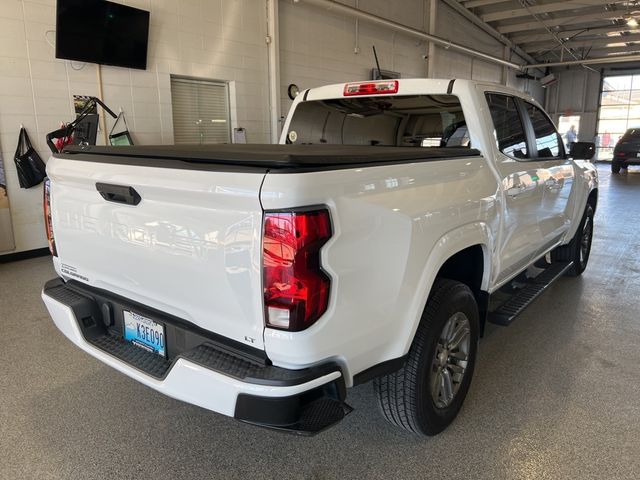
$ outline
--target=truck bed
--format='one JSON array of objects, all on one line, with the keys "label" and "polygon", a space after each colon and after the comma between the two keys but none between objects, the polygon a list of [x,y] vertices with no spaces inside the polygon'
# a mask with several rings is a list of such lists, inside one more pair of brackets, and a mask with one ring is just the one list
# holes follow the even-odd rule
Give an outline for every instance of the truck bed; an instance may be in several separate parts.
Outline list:
[{"label": "truck bed", "polygon": [[276,170],[280,173],[295,173],[312,171],[333,170],[368,166],[435,161],[453,158],[480,156],[479,150],[467,148],[440,148],[334,145],[286,145],[264,144],[212,144],[205,145],[116,146],[67,146],[60,156],[72,160],[75,156],[78,160],[105,163],[123,163],[132,165],[209,170],[221,169],[232,171],[257,171]]}]

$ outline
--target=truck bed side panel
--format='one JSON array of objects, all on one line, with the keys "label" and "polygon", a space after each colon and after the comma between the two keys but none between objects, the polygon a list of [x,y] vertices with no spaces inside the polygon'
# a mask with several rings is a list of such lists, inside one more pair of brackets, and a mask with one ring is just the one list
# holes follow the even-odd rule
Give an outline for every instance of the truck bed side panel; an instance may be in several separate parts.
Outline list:
[{"label": "truck bed side panel", "polygon": [[477,156],[429,162],[300,174],[267,173],[261,195],[264,210],[307,205],[328,205],[332,216],[334,235],[322,250],[323,267],[332,277],[330,308],[318,322],[305,331],[286,334],[267,328],[265,332],[265,351],[274,363],[281,366],[313,363],[326,358],[338,358],[348,369],[348,377],[383,361],[402,356],[406,353],[426,301],[431,282],[445,258],[439,258],[443,251],[455,253],[460,245],[487,244],[486,261],[491,259],[491,232],[497,231],[499,205],[498,184],[485,158]]}]

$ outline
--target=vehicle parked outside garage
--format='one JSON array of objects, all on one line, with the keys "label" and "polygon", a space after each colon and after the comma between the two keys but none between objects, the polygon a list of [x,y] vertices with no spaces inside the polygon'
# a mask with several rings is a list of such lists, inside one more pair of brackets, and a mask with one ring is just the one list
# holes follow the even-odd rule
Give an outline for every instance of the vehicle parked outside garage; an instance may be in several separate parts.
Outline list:
[{"label": "vehicle parked outside garage", "polygon": [[625,169],[631,165],[640,165],[640,128],[632,128],[627,130],[617,143],[614,150],[611,168],[613,173],[615,174],[619,173],[621,169]]}]

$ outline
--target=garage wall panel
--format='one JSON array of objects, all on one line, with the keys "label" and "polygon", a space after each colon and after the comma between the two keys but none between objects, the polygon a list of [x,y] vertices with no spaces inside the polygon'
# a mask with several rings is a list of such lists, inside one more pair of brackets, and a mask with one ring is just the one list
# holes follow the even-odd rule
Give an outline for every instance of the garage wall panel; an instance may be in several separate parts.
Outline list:
[{"label": "garage wall panel", "polygon": [[[510,69],[507,72],[507,80],[506,85],[517,90],[525,92],[529,94],[543,106],[545,105],[546,91],[542,86],[539,81],[519,78],[517,76],[518,72]],[[537,70],[536,75],[539,77],[543,74]]]},{"label": "garage wall panel", "polygon": [[496,68],[496,64],[477,59],[472,59],[472,69],[471,77],[473,80],[488,81],[501,84],[503,75],[503,67]]},{"label": "garage wall panel", "polygon": [[[501,44],[479,28],[475,26],[440,1],[437,8],[437,20],[435,34],[440,37],[489,54],[500,57],[503,53],[504,49]],[[434,72],[429,76],[447,78],[461,78],[501,82],[502,72],[502,67],[496,64],[483,62],[476,58],[440,47],[436,47],[435,52]]]},{"label": "garage wall panel", "polygon": [[[170,74],[234,82],[238,98],[237,119],[239,125],[246,128],[248,142],[269,142],[269,117],[266,32],[266,9],[260,0],[118,0],[122,3],[151,11],[148,62],[147,71],[102,66],[104,101],[115,111],[124,110],[135,141],[140,144],[173,143],[173,127],[170,86]],[[42,186],[28,190],[20,189],[12,160],[20,123],[25,125],[38,152],[46,160],[49,152],[44,139],[46,133],[73,119],[72,94],[98,95],[96,65],[55,59],[52,43],[55,38],[55,0],[0,0],[0,148],[5,159],[8,189],[11,200],[13,228],[16,241],[16,252],[45,247],[42,207]],[[111,127],[113,119],[107,117],[107,129]],[[104,142],[101,131],[97,142]]]},{"label": "garage wall panel", "polygon": [[596,135],[598,106],[599,108],[601,75],[599,71],[580,67],[553,71],[558,78],[558,82],[548,88],[547,109],[556,123],[560,116],[570,112],[581,117],[579,133],[579,141],[593,142]]},{"label": "garage wall panel", "polygon": [[[418,77],[473,79],[501,83],[505,77],[509,86],[529,93],[539,101],[544,103],[544,92],[539,83],[518,79],[515,71],[509,70],[505,73],[502,66],[440,47],[435,48],[432,73],[427,71],[427,61],[424,57],[428,50],[428,42],[359,20],[357,30],[355,19],[327,10],[285,0],[280,0],[280,48],[282,113],[286,113],[291,103],[286,94],[286,88],[291,83],[295,83],[302,89],[318,86],[328,83],[337,83],[370,78],[370,71],[375,65],[372,49],[372,44],[376,46],[382,69],[400,72],[403,78]],[[442,2],[437,3],[436,35],[496,56],[504,55],[504,46],[488,34],[469,22]],[[376,15],[425,31],[428,24],[428,0],[405,0],[401,2],[392,2],[380,0],[341,0],[346,4]]]},{"label": "garage wall panel", "polygon": [[[376,65],[371,46],[375,45],[381,68],[400,72],[403,78],[425,76],[427,64],[422,55],[426,53],[426,42],[397,33],[389,29],[359,21],[356,34],[356,19],[300,3],[296,4],[288,0],[280,0],[279,5],[281,83],[282,113],[286,113],[291,103],[285,90],[289,84],[296,83],[302,90],[326,84],[369,79],[371,70]],[[342,2],[370,13],[423,30],[425,29],[425,0],[404,0],[400,2],[391,2],[383,0],[343,0]]]}]

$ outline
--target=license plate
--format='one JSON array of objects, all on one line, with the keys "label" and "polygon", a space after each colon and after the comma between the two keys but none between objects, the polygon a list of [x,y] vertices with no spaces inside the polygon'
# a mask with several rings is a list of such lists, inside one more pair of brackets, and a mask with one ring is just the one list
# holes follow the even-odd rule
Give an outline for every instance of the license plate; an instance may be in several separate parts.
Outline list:
[{"label": "license plate", "polygon": [[638,153],[636,154],[637,158],[640,158],[640,153]]},{"label": "license plate", "polygon": [[165,337],[164,326],[148,318],[130,311],[123,311],[124,329],[124,340],[128,341],[141,348],[150,352],[166,357],[165,343],[166,339]]}]

